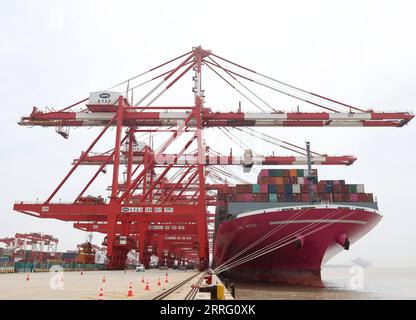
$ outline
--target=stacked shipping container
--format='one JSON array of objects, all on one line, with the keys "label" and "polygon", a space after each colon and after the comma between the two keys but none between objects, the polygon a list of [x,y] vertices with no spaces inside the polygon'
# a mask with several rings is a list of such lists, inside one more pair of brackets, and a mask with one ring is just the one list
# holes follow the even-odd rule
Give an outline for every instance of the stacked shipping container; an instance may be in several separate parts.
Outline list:
[{"label": "stacked shipping container", "polygon": [[315,178],[315,182],[310,181],[307,176],[307,170],[301,169],[262,169],[258,175],[257,184],[238,184],[234,187],[228,187],[219,191],[218,198],[218,208],[220,215],[226,213],[227,209],[227,202],[310,202],[309,185],[312,183],[312,188],[318,200],[332,202],[374,202],[373,194],[365,192],[363,184],[346,184],[344,180],[324,180],[318,181],[317,170],[313,169],[310,175]]}]

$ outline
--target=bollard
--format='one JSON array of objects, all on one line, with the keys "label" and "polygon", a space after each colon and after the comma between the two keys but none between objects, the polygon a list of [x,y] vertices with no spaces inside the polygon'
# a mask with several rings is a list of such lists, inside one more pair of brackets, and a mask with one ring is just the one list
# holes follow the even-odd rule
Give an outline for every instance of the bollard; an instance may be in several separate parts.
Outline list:
[{"label": "bollard", "polygon": [[216,287],[217,296],[217,300],[225,300],[225,290],[224,285],[220,284],[217,284]]}]

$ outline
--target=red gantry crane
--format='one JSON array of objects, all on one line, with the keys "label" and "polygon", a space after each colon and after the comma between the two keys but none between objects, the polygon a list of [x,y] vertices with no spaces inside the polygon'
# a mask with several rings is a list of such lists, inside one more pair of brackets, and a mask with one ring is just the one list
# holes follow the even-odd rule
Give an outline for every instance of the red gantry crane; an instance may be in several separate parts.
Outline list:
[{"label": "red gantry crane", "polygon": [[[217,55],[200,47],[195,47],[191,51],[117,84],[104,91],[90,93],[89,97],[59,110],[50,109],[44,112],[35,107],[30,115],[21,119],[19,124],[23,126],[55,127],[57,132],[68,139],[70,127],[102,127],[101,131],[79,158],[74,160],[73,165],[67,174],[47,199],[41,203],[17,202],[14,206],[14,210],[40,218],[50,218],[75,222],[73,227],[90,232],[100,232],[106,235],[103,245],[107,245],[108,269],[124,269],[129,250],[139,250],[141,262],[148,266],[152,255],[157,255],[160,262],[172,267],[173,261],[198,263],[201,270],[208,266],[210,241],[213,233],[212,225],[216,216],[207,209],[217,204],[216,191],[228,188],[230,179],[243,182],[228,166],[240,164],[248,172],[253,165],[303,165],[307,163],[306,149],[256,130],[252,127],[402,127],[412,119],[413,115],[407,112],[378,112],[353,106],[310,92],[260,73]],[[240,104],[236,112],[215,111],[204,104],[205,93],[202,87],[202,71],[204,67],[222,80],[259,111],[243,112]],[[193,73],[193,104],[182,106],[156,106],[155,102],[189,72]],[[61,188],[80,165],[93,165],[98,168],[70,204],[53,201]],[[207,146],[203,138],[203,129],[217,128],[222,135],[245,150],[243,156],[224,155]],[[290,112],[280,111],[252,88],[257,87],[295,99],[319,110]],[[295,155],[258,155],[238,137],[236,133],[256,138],[297,154]],[[99,175],[106,173],[108,167],[112,168],[112,175],[109,198],[85,195]],[[357,159],[352,156],[333,156],[312,152],[312,163],[320,165],[350,165]],[[114,147],[105,152],[92,151],[111,127],[115,128]],[[160,145],[154,147],[156,136],[161,134]],[[148,90],[144,90],[149,84],[155,84]]]}]

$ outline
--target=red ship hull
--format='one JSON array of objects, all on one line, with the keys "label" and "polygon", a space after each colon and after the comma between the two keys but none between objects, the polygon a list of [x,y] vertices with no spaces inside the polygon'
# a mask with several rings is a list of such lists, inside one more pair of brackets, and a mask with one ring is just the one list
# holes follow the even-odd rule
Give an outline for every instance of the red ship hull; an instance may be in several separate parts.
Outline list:
[{"label": "red ship hull", "polygon": [[[377,210],[358,207],[327,205],[267,209],[242,214],[233,220],[222,222],[218,227],[214,250],[214,267],[220,267],[225,263],[236,263],[233,267],[223,272],[226,277],[232,278],[311,286],[323,286],[321,279],[321,266],[338,253],[346,249],[368,232],[382,219]],[[237,264],[238,260],[258,251],[272,245],[269,252],[250,260]],[[263,239],[254,246],[248,247],[263,237]],[[236,256],[241,250],[246,250],[243,254]]]}]

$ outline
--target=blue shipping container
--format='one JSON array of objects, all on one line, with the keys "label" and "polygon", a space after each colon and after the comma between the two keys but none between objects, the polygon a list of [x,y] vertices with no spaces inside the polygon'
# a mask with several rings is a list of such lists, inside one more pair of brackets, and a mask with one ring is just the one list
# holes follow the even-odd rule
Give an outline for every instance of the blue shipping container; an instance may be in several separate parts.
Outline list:
[{"label": "blue shipping container", "polygon": [[275,185],[268,185],[268,193],[277,193],[277,186]]},{"label": "blue shipping container", "polygon": [[284,186],[284,190],[285,194],[290,194],[294,191],[291,189],[293,189],[291,184],[285,184]]}]

